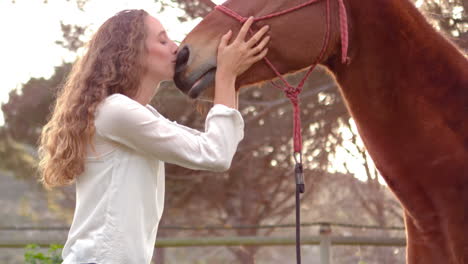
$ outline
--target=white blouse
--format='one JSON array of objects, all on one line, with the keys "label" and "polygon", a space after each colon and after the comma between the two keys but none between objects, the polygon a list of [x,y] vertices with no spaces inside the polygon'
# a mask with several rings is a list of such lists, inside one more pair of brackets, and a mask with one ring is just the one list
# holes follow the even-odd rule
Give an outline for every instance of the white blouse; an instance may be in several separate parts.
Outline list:
[{"label": "white blouse", "polygon": [[239,111],[220,104],[214,105],[210,110],[206,119],[204,133],[178,124],[165,118],[149,105],[145,106],[121,94],[113,94],[105,99],[97,108],[95,120],[96,133],[94,138],[95,150],[89,149],[84,173],[78,176],[76,182],[76,206],[73,220],[62,255],[65,264],[95,263],[100,264],[145,264],[150,263],[153,253],[158,226],[164,207],[165,178],[164,161],[197,170],[225,171],[229,168],[239,142],[243,139],[244,122]]}]

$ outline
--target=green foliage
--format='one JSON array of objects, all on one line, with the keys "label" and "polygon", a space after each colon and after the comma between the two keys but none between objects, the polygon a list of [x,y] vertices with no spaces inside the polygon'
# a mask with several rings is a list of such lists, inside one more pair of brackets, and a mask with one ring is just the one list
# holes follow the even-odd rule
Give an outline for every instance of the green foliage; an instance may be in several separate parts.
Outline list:
[{"label": "green foliage", "polygon": [[25,264],[59,264],[63,261],[61,257],[61,250],[64,246],[54,244],[50,245],[50,247],[48,250],[47,254],[41,253],[43,252],[38,252],[39,246],[35,244],[30,244],[25,247],[26,251],[24,255],[25,260]]},{"label": "green foliage", "polygon": [[20,178],[27,178],[34,177],[36,172],[36,148],[41,129],[45,123],[49,114],[54,101],[54,95],[58,88],[63,84],[65,77],[71,69],[71,64],[66,63],[57,67],[53,76],[49,79],[41,78],[32,78],[19,90],[11,90],[8,102],[1,105],[1,109],[4,115],[5,121],[5,125],[0,128],[0,170],[13,171],[16,176]]}]

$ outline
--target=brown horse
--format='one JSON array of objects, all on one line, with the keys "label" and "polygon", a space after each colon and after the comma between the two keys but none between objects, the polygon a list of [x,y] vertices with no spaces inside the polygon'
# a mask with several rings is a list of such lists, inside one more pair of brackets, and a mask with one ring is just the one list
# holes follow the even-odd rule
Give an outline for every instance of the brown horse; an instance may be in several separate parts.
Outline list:
[{"label": "brown horse", "polygon": [[[468,264],[468,61],[455,46],[435,31],[409,0],[345,0],[348,19],[350,64],[342,64],[338,6],[338,0],[331,0],[331,38],[321,63],[333,73],[340,86],[348,108],[357,125],[361,136],[379,171],[404,207],[407,236],[407,262],[413,264]],[[314,4],[281,16],[256,22],[255,29],[269,23],[271,38],[268,57],[281,73],[289,73],[303,69],[311,64],[319,54],[326,31],[326,0],[321,0]],[[232,28],[235,34],[241,25],[238,21],[215,9],[186,38],[181,45],[178,57],[175,80],[179,88],[193,98],[202,94],[211,96],[216,65],[216,50],[220,36]],[[229,0],[224,5],[242,15],[258,17],[290,8],[307,0]],[[237,79],[239,87],[276,77],[273,72],[264,62],[258,62],[248,71]]]}]

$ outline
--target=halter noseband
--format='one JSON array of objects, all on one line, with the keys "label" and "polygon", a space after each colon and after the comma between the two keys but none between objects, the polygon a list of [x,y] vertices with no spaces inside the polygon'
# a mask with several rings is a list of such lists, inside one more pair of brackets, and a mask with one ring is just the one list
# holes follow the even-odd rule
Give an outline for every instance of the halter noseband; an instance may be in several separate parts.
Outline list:
[{"label": "halter noseband", "polygon": [[[300,82],[297,87],[291,86],[266,57],[263,58],[267,64],[282,81],[284,84],[284,88],[272,82],[275,87],[282,88],[285,94],[290,100],[293,105],[294,117],[293,131],[294,139],[294,158],[296,163],[295,168],[296,190],[296,250],[297,264],[301,264],[300,243],[300,193],[304,193],[305,189],[302,161],[302,144],[301,125],[299,103],[298,97],[301,92],[305,82],[308,77],[322,59],[327,48],[330,37],[330,0],[326,0],[326,27],[327,27],[322,48],[320,53],[316,60],[311,66]],[[347,57],[348,45],[348,26],[346,10],[343,0],[338,0],[339,4],[339,22],[340,22],[342,62],[348,64],[350,59]],[[309,0],[309,1],[289,9],[260,17],[254,18],[254,22],[271,18],[292,12],[317,2],[320,0]],[[219,5],[214,8],[237,20],[242,24],[249,18],[240,15],[223,5]],[[253,33],[252,28],[249,32]]]}]

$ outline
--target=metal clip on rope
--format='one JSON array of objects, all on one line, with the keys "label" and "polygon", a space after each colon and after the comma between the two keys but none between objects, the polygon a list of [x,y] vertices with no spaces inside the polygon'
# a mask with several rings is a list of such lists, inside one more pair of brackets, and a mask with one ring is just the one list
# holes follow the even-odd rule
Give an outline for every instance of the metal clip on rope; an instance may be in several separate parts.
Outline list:
[{"label": "metal clip on rope", "polygon": [[305,192],[305,184],[303,172],[302,157],[302,156],[301,152],[294,152],[293,156],[295,161],[295,170],[294,168],[295,174],[296,184],[301,194]]},{"label": "metal clip on rope", "polygon": [[294,151],[293,155],[295,162],[295,168],[294,168],[296,184],[295,198],[296,214],[296,252],[297,264],[301,264],[301,253],[300,244],[301,239],[300,230],[300,197],[301,193],[304,193],[305,189],[302,161],[302,155],[300,151]]},{"label": "metal clip on rope", "polygon": [[297,188],[299,189],[300,193],[304,193],[305,191],[305,184],[304,179],[303,168],[302,163],[296,163],[295,168],[295,176]]}]

